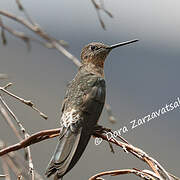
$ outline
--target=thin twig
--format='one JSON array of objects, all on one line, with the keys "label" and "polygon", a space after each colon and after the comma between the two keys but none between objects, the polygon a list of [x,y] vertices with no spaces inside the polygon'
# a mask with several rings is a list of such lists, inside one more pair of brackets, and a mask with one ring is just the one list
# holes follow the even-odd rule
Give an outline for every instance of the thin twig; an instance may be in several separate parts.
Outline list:
[{"label": "thin twig", "polygon": [[0,10],[0,14],[13,20],[21,24],[39,36],[53,45],[51,46],[56,49],[61,53],[63,54],[68,58],[73,61],[73,63],[79,67],[80,65],[81,67],[81,64],[79,60],[73,55],[64,48],[60,43],[60,41],[58,41],[54,38],[50,37],[46,32],[41,29],[39,25],[35,24],[35,25],[30,23],[30,22],[22,18],[18,17],[17,16],[5,11]]},{"label": "thin twig", "polygon": [[[6,111],[7,110],[15,120],[21,131],[24,136],[25,130],[25,129],[21,123],[16,116],[5,102],[0,94],[0,101],[4,106],[7,109],[5,110],[1,105],[0,103],[0,111],[2,115],[6,121],[13,131],[15,135],[16,135],[20,142],[21,140],[22,142],[22,138],[23,139],[14,125],[11,119]],[[26,154],[28,154],[27,150],[25,149],[24,148],[25,153],[25,157],[27,157]],[[8,83],[6,87],[3,88],[7,88],[8,87]]]},{"label": "thin twig", "polygon": [[59,135],[61,129],[59,127],[58,129],[54,129],[41,131],[32,135],[27,138],[16,144],[5,148],[1,150],[0,151],[0,156],[1,156],[10,152],[18,150],[24,148],[33,144],[37,143],[46,139],[53,138]]},{"label": "thin twig", "polygon": [[17,168],[15,164],[13,162],[8,156],[4,156],[4,158],[6,162],[11,169],[17,177],[21,174],[21,170]]},{"label": "thin twig", "polygon": [[33,24],[35,25],[34,21],[32,19],[24,7],[20,1],[21,0],[16,0],[16,3],[20,11],[23,11],[24,14],[28,21],[29,21]]},{"label": "thin twig", "polygon": [[[16,165],[18,168],[22,170],[22,176],[26,178],[27,177],[29,177],[29,165],[27,165],[27,161],[25,161],[23,157],[17,152],[12,152],[7,155],[11,158],[11,159]],[[42,176],[35,170],[34,169],[35,179],[42,180],[43,180]]]},{"label": "thin twig", "polygon": [[[0,112],[3,117],[11,128],[16,136],[21,142],[22,138],[18,131],[14,125],[11,119],[6,111],[1,105],[0,103]],[[1,95],[0,97],[0,101],[3,102],[4,102],[2,99]]]},{"label": "thin twig", "polygon": [[95,175],[88,179],[91,180],[97,180],[101,178],[98,178],[106,175],[116,176],[119,175],[131,174],[135,174],[137,176],[146,180],[151,179],[151,180],[155,180],[155,178],[153,176],[146,173],[142,171],[140,171],[133,169],[125,169],[121,170],[115,170],[102,172]]},{"label": "thin twig", "polygon": [[[5,102],[0,95],[0,102],[4,105],[7,110],[15,120],[20,129],[22,133],[23,135],[25,131],[25,129],[21,123],[13,112]],[[13,127],[12,126],[12,122],[11,125],[12,129]],[[8,122],[11,123],[9,122],[10,120],[10,118],[9,120]],[[22,139],[23,138],[19,139],[22,140]]]},{"label": "thin twig", "polygon": [[99,21],[103,29],[106,30],[106,27],[102,18],[101,19],[100,10],[101,10],[105,12],[109,17],[113,18],[113,16],[106,8],[105,10],[104,3],[105,2],[101,1],[100,4],[96,3],[96,1],[95,0],[91,0],[91,1],[94,6],[95,10],[96,10]]},{"label": "thin twig", "polygon": [[113,14],[112,16],[111,12],[108,11],[105,7],[104,0],[100,0],[100,9],[102,9],[109,17],[113,18]]},{"label": "thin twig", "polygon": [[[27,161],[25,160],[24,159],[21,154],[20,154],[17,152],[12,152],[8,154],[7,155],[15,165],[18,169],[21,169],[21,175],[19,175],[18,180],[23,178],[22,177],[22,175],[25,179],[29,179],[29,165],[27,165]],[[34,171],[35,175],[35,179],[42,180],[43,180],[43,178],[35,169]],[[4,148],[5,148],[5,144],[0,138],[0,150]],[[5,156],[0,157],[3,159],[4,157]]]},{"label": "thin twig", "polygon": [[[33,41],[45,47],[50,49],[53,48],[51,43],[43,42],[38,39],[36,39],[32,37],[27,35],[23,32],[17,31],[11,28],[6,25],[2,24],[1,27],[3,27],[4,31],[5,30],[14,36],[20,39],[25,42],[29,50],[31,46],[30,45],[30,41]],[[64,46],[66,46],[68,45],[64,43]],[[61,43],[63,43],[62,40]]]},{"label": "thin twig", "polygon": [[[101,135],[100,131],[99,131],[92,134],[96,137],[99,137],[105,140],[106,141],[110,142],[119,146],[125,150],[125,152],[129,152],[131,153],[140,159],[144,162],[145,162],[149,165],[146,160],[147,159],[151,161],[152,161],[152,165],[150,166],[152,169],[156,168],[154,165],[156,165],[159,170],[164,174],[166,175],[166,179],[172,180],[169,174],[165,170],[156,160],[151,157],[146,153],[140,149],[136,147],[133,146],[133,145],[122,142],[119,141],[114,138],[108,139],[107,138],[103,133]],[[58,136],[61,130],[60,127],[59,129],[45,130],[34,134],[22,141],[16,144],[5,148],[0,151],[0,156],[4,155],[10,152],[15,151],[19,149],[21,149],[46,139],[52,138]],[[161,177],[155,172],[158,178],[159,177],[161,180]],[[153,165],[153,168],[152,167]]]},{"label": "thin twig", "polygon": [[6,45],[7,43],[6,36],[5,35],[5,31],[3,26],[3,22],[0,16],[0,20],[1,32],[1,36],[3,45]]},{"label": "thin twig", "polygon": [[6,86],[2,87],[0,87],[0,90],[3,92],[16,99],[27,105],[39,113],[41,117],[43,117],[45,119],[49,118],[48,117],[38,109],[37,109],[33,103],[31,102],[33,101],[27,100],[26,100],[12,93],[7,90],[6,91]]},{"label": "thin twig", "polygon": [[[78,67],[82,66],[80,60],[73,55],[73,54],[66,50],[63,46],[67,46],[67,43],[64,43],[64,41],[58,41],[54,38],[49,36],[45,31],[36,24],[35,25],[26,20],[8,12],[0,10],[0,14],[17,22],[21,24],[39,36],[46,41],[48,42],[46,43],[42,42],[33,38],[29,37],[26,35],[24,33],[15,31],[2,24],[0,24],[0,26],[3,26],[6,31],[7,28],[7,31],[19,38],[25,41],[26,42],[30,42],[27,40],[32,40],[37,42],[46,47],[47,48],[51,48],[55,49],[59,52],[66,56],[69,59]],[[42,114],[40,113],[41,116],[44,116],[43,112]],[[35,107],[33,108],[38,111]],[[27,105],[29,103],[28,101]],[[44,119],[46,117],[45,115]],[[114,116],[111,117],[114,118]]]},{"label": "thin twig", "polygon": [[[150,167],[152,168],[153,165],[153,171],[156,167],[159,169],[166,175],[167,179],[171,180],[171,178],[168,174],[166,170],[162,167],[162,165],[153,158],[151,157],[146,153],[140,149],[133,146],[134,145],[125,144],[127,143],[122,143],[113,138],[113,140],[121,146],[121,147],[129,152],[130,152],[134,155],[135,152],[137,156],[136,157],[138,156],[139,158],[140,159],[146,162],[147,162],[146,159],[148,159],[153,162]],[[158,176],[159,174],[159,173],[157,174]],[[156,171],[154,172],[156,173]]]},{"label": "thin twig", "polygon": [[8,166],[3,156],[1,159],[2,164],[2,168],[4,172],[5,175],[6,173],[6,175],[5,178],[4,176],[5,180],[11,180]]},{"label": "thin twig", "polygon": [[[32,160],[31,151],[30,150],[30,146],[27,147],[28,156],[28,160],[29,164],[28,162],[29,166],[29,173],[31,174],[32,180],[36,179],[35,178],[34,171],[34,166]],[[26,132],[25,137],[26,140],[29,136]]]}]

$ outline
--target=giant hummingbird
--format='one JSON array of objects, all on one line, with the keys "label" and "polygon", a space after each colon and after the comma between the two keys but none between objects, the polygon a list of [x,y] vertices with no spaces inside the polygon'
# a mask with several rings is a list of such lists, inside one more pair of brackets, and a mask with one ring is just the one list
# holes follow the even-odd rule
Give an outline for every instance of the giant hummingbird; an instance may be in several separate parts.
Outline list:
[{"label": "giant hummingbird", "polygon": [[55,173],[54,180],[62,179],[65,174],[72,169],[77,162],[79,160],[87,145],[91,136],[93,133],[104,106],[106,93],[106,86],[104,78],[104,63],[107,56],[111,50],[117,47],[123,46],[138,41],[137,39],[128,41],[109,46],[98,42],[93,42],[87,45],[82,49],[81,56],[82,64],[77,73],[74,79],[69,83],[64,100],[62,104],[62,113],[61,117],[60,122],[61,131],[56,149],[50,161],[45,174],[48,177]]}]

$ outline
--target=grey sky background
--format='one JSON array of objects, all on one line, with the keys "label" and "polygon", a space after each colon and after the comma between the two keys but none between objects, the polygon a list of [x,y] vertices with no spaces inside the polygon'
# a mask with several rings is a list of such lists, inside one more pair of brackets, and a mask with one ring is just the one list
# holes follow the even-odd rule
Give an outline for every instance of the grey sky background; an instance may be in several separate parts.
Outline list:
[{"label": "grey sky background", "polygon": [[[117,123],[113,125],[108,122],[106,111],[104,111],[99,123],[114,130],[118,130],[124,126],[129,126],[130,121],[141,118],[176,100],[180,95],[179,73],[180,61],[180,38],[179,34],[180,24],[180,13],[179,9],[180,3],[178,0],[169,0],[161,1],[153,0],[149,1],[143,0],[134,0],[104,1],[106,7],[114,16],[113,20],[105,14],[101,13],[107,29],[105,32],[100,26],[95,9],[89,0],[82,0],[76,1],[70,0],[38,1],[32,0],[22,2],[35,21],[47,32],[56,38],[66,40],[69,44],[69,51],[79,58],[82,47],[92,41],[99,41],[108,44],[112,44],[123,41],[138,38],[140,41],[134,44],[113,50],[107,59],[105,66],[105,76],[107,83],[107,102],[111,105],[113,112],[117,119]],[[12,98],[7,97],[7,102],[26,128],[30,134],[44,129],[55,128],[59,126],[60,109],[67,83],[73,78],[77,71],[76,66],[68,59],[54,50],[50,50],[33,43],[31,51],[28,52],[24,43],[17,39],[7,34],[8,44],[6,47],[0,44],[0,73],[5,73],[9,75],[8,81],[0,81],[0,86],[10,81],[14,83],[11,90],[17,94],[27,99],[31,99],[40,109],[48,115],[49,119],[46,121],[40,118],[37,113]],[[179,171],[180,129],[180,109],[178,108],[132,130],[123,135],[130,142],[134,145],[141,148],[159,161],[168,170],[178,176],[180,176]],[[112,154],[107,143],[103,142],[98,146],[94,146],[94,139],[92,138],[80,160],[70,173],[63,180],[70,179],[78,180],[81,179],[86,179],[95,174],[102,171],[116,169],[135,168],[146,168],[144,164],[130,155],[126,154],[119,148],[115,147],[115,154]],[[56,145],[57,139],[53,139],[42,142],[31,147],[34,165],[37,170],[43,174]],[[2,117],[0,117],[0,138],[10,144],[17,142],[10,128],[7,126]],[[7,10],[20,16],[23,14],[17,10],[14,1],[6,0],[0,0],[0,9]],[[31,35],[34,35],[26,29],[9,20],[3,18],[4,23],[18,30],[23,31]],[[105,177],[106,180],[133,179],[137,177],[130,176]]]}]

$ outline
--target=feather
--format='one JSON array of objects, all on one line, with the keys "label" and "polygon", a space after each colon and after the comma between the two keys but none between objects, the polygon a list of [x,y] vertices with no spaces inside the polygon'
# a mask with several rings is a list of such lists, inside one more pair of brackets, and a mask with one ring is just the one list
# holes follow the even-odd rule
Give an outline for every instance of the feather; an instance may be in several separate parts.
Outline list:
[{"label": "feather", "polygon": [[54,180],[57,180],[61,178],[70,170],[71,170],[80,158],[85,149],[94,130],[94,126],[96,125],[102,111],[104,105],[105,97],[105,80],[102,78],[88,72],[86,72],[82,68],[71,82],[68,87],[62,107],[62,114],[60,124],[63,130],[60,136],[60,140],[52,157],[45,173],[48,178],[50,176],[55,173]]},{"label": "feather", "polygon": [[56,175],[59,179],[65,173],[71,161],[75,151],[79,142],[80,137],[82,129],[81,127],[78,132],[75,133],[70,130],[72,129],[69,128],[64,136],[59,142],[56,147],[56,149],[49,164],[45,174],[47,175],[47,177],[51,176],[51,174],[55,173],[57,170],[57,175]]}]

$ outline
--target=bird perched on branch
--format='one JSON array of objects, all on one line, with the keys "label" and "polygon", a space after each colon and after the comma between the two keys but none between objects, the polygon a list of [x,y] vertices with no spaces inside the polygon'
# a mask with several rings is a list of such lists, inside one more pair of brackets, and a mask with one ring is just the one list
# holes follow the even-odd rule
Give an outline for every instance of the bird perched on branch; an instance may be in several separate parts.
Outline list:
[{"label": "bird perched on branch", "polygon": [[61,179],[68,171],[72,169],[79,159],[84,151],[92,134],[100,116],[105,102],[106,87],[104,77],[104,63],[107,56],[111,50],[117,47],[126,45],[138,41],[137,39],[109,46],[101,43],[94,42],[87,45],[82,49],[81,55],[82,65],[74,79],[70,83],[67,90],[62,106],[62,114],[60,122],[61,128],[61,132],[59,137],[59,141],[55,151],[50,161],[45,174],[48,177],[55,173],[54,180]]}]

